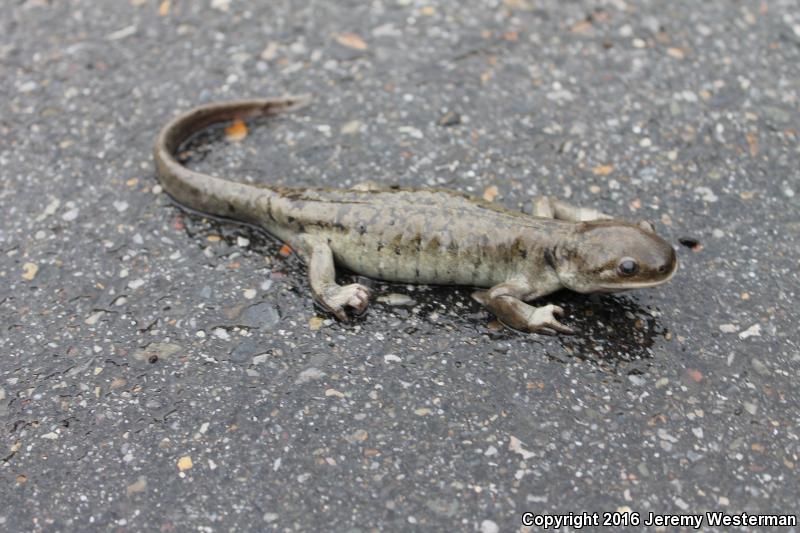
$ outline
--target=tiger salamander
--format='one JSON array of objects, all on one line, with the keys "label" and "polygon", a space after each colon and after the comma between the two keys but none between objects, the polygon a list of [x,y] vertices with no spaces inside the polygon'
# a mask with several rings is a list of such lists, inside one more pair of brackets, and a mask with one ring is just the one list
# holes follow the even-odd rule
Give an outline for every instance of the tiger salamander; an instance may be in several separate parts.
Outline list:
[{"label": "tiger salamander", "polygon": [[349,189],[301,188],[255,185],[229,181],[190,170],[177,161],[176,151],[190,136],[214,123],[290,111],[307,103],[308,96],[292,96],[275,99],[254,99],[204,105],[182,114],[163,127],[154,146],[157,175],[166,191],[180,204],[199,211],[260,226],[295,250],[307,265],[311,289],[317,302],[342,321],[348,320],[348,312],[363,313],[371,295],[363,284],[338,285],[335,280],[335,265],[341,265],[358,274],[391,282],[464,285],[480,288],[472,296],[507,325],[523,331],[545,333],[572,333],[572,329],[556,320],[564,311],[556,305],[533,306],[529,303],[564,287],[581,293],[622,291],[659,285],[671,279],[678,265],[673,247],[655,233],[650,223],[618,221],[593,209],[580,208],[550,197],[536,198],[532,216],[466,194],[442,189],[385,188],[370,184]]}]

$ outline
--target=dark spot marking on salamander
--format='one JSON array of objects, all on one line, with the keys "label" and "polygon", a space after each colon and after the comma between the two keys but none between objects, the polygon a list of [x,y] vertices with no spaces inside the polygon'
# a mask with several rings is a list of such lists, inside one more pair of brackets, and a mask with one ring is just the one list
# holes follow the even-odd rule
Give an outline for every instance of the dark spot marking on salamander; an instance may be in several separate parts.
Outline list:
[{"label": "dark spot marking on salamander", "polygon": [[528,252],[526,248],[524,243],[521,239],[517,238],[513,242],[509,250],[509,259],[513,259],[512,254],[520,257],[523,259],[527,259]]},{"label": "dark spot marking on salamander", "polygon": [[358,222],[356,229],[359,235],[363,235],[367,232],[366,226],[363,222]]},{"label": "dark spot marking on salamander", "polygon": [[325,220],[318,220],[316,221],[307,222],[307,225],[314,226],[323,229],[327,229],[338,230],[344,232],[347,230],[346,226],[338,222],[332,222]]},{"label": "dark spot marking on salamander", "polygon": [[383,249],[385,245],[384,244],[382,241],[379,241],[377,244],[377,251],[379,252]]},{"label": "dark spot marking on salamander", "polygon": [[420,271],[418,267],[416,267],[415,270],[415,279],[420,279],[421,275],[420,276]]},{"label": "dark spot marking on salamander", "polygon": [[397,235],[392,239],[391,246],[393,249],[396,255],[402,255],[402,235]]},{"label": "dark spot marking on salamander", "polygon": [[544,251],[544,258],[545,262],[551,269],[556,270],[555,248],[551,249],[547,247]]},{"label": "dark spot marking on salamander", "polygon": [[284,188],[280,188],[276,190],[280,195],[289,200],[299,200],[304,198],[304,192],[300,189]]},{"label": "dark spot marking on salamander", "polygon": [[290,224],[294,223],[296,219],[296,218],[291,216],[287,216],[287,223]]},{"label": "dark spot marking on salamander", "polygon": [[422,237],[418,232],[408,241],[407,245],[409,249],[413,248],[415,252],[419,253],[421,250],[421,241]]},{"label": "dark spot marking on salamander", "polygon": [[227,211],[230,213],[236,213],[236,208],[234,204],[229,202],[227,204]]},{"label": "dark spot marking on salamander", "polygon": [[272,203],[272,198],[271,196],[267,196],[267,214],[269,218],[272,222],[276,222],[276,220],[273,214]]}]

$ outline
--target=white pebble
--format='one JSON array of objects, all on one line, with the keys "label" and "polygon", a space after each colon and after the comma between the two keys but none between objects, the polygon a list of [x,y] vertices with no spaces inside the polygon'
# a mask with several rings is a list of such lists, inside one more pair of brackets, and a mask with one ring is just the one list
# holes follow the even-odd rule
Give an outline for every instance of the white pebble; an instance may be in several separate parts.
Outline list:
[{"label": "white pebble", "polygon": [[398,129],[399,132],[409,135],[413,138],[420,139],[424,138],[424,135],[422,131],[416,128],[409,126],[403,126]]},{"label": "white pebble", "polygon": [[746,339],[750,337],[757,336],[761,336],[761,328],[760,324],[754,324],[754,325],[743,331],[738,334],[740,339]]},{"label": "white pebble", "polygon": [[218,338],[225,341],[230,340],[230,336],[227,330],[223,328],[215,328],[213,331],[213,335]]},{"label": "white pebble", "polygon": [[79,208],[76,207],[67,211],[62,215],[62,219],[69,222],[77,219],[79,212]]},{"label": "white pebble", "polygon": [[480,531],[482,533],[499,533],[499,527],[497,523],[488,519],[481,522]]},{"label": "white pebble", "polygon": [[711,203],[716,202],[718,198],[713,191],[708,187],[703,186],[695,188],[695,193],[704,201]]}]

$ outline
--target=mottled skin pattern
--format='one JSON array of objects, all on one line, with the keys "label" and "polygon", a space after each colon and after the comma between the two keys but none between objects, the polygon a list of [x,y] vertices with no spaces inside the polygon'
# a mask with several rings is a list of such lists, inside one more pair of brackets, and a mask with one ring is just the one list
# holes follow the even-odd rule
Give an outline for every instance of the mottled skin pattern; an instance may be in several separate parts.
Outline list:
[{"label": "mottled skin pattern", "polygon": [[366,276],[395,282],[463,285],[486,288],[472,295],[507,325],[525,331],[570,333],[571,329],[555,320],[564,310],[551,304],[536,308],[526,303],[563,288],[584,292],[613,292],[656,285],[669,280],[678,266],[673,247],[656,235],[648,222],[633,223],[613,220],[593,209],[579,208],[545,196],[535,201],[535,217],[477,198],[449,190],[384,188],[369,184],[350,189],[262,187],[228,181],[186,169],[175,158],[176,151],[191,135],[213,123],[281,112],[305,105],[308,97],[288,97],[280,99],[242,100],[199,107],[174,119],[162,129],[155,146],[156,173],[169,194],[183,205],[206,213],[259,225],[295,249],[308,265],[310,284],[316,300],[340,320],[347,320],[346,307],[360,314],[368,305],[369,289],[359,284],[340,286],[335,283],[335,263]]}]

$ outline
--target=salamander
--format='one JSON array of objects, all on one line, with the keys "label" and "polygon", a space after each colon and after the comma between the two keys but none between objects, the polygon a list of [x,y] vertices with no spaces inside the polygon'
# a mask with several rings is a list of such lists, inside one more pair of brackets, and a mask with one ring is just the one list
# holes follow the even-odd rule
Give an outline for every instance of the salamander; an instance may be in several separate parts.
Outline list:
[{"label": "salamander", "polygon": [[296,188],[240,183],[186,169],[175,156],[180,146],[194,134],[215,123],[274,114],[296,109],[309,102],[308,96],[290,96],[279,98],[241,100],[204,105],[188,111],[168,122],[158,134],[154,151],[156,174],[166,192],[180,204],[197,211],[259,226],[291,247],[306,263],[313,298],[341,322],[366,311],[371,291],[360,283],[336,284],[336,264],[364,276],[398,283],[461,285],[477,288],[472,296],[506,325],[522,331],[550,334],[574,332],[556,318],[564,313],[561,307],[550,304],[535,306],[528,303],[564,288],[582,293],[623,291],[656,286],[672,279],[678,264],[674,247],[657,235],[650,223],[617,220],[594,209],[578,207],[548,196],[536,198],[532,215],[506,208],[496,203],[448,189],[388,188],[369,183],[349,189],[323,188]]}]

